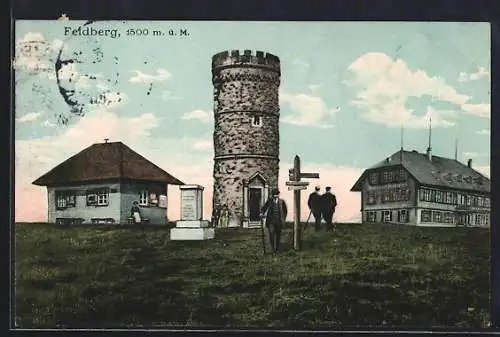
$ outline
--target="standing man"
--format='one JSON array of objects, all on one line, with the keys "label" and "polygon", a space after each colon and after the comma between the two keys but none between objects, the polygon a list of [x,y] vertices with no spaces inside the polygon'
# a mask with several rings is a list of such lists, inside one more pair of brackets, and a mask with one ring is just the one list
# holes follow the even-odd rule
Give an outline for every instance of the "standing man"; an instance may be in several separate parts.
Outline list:
[{"label": "standing man", "polygon": [[320,187],[316,185],[315,190],[315,191],[310,194],[308,200],[308,206],[315,220],[315,231],[318,231],[320,229],[322,214],[322,198],[320,194],[319,195]]},{"label": "standing man", "polygon": [[262,214],[267,213],[265,225],[268,229],[269,233],[271,246],[274,254],[278,251],[280,243],[281,233],[282,229],[285,224],[287,213],[287,207],[285,201],[279,197],[280,192],[276,187],[272,192],[272,197],[267,200],[263,207],[261,211]]},{"label": "standing man", "polygon": [[331,188],[332,187],[328,186],[325,188],[325,192],[322,196],[323,201],[322,204],[323,208],[322,212],[324,220],[326,221],[327,231],[331,231],[331,230],[335,229],[332,224],[333,215],[334,215],[337,204],[336,196],[332,193],[331,192]]}]

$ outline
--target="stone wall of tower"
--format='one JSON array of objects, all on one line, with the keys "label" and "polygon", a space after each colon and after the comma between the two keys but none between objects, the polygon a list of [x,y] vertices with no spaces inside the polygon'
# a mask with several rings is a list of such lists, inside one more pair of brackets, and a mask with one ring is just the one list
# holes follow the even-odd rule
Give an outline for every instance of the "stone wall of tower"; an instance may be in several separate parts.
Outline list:
[{"label": "stone wall of tower", "polygon": [[[214,150],[215,154],[213,175],[214,179],[213,208],[226,204],[234,220],[241,223],[243,212],[243,181],[258,172],[266,179],[270,188],[277,187],[279,168],[279,101],[280,67],[279,59],[273,55],[260,52],[254,54],[246,49],[242,55],[239,51],[225,52],[214,55],[212,62],[212,79],[214,87]],[[256,127],[252,122],[255,117],[260,117],[261,125]]]}]

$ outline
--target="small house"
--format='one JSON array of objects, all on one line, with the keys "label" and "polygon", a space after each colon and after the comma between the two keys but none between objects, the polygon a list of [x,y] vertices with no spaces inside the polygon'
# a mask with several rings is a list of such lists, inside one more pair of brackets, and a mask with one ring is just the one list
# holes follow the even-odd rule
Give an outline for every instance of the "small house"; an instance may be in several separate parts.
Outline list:
[{"label": "small house", "polygon": [[138,201],[142,217],[151,224],[167,224],[167,217],[168,185],[184,185],[181,181],[157,166],[121,142],[106,142],[93,144],[60,164],[33,182],[34,185],[47,186],[48,202],[48,222],[59,224],[127,224],[130,220],[130,210],[134,201]]}]

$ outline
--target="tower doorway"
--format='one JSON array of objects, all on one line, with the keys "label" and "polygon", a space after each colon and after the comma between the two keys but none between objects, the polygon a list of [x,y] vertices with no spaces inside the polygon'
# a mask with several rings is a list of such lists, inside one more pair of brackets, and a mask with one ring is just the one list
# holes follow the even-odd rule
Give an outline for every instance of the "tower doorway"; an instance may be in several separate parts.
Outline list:
[{"label": "tower doorway", "polygon": [[250,222],[255,222],[260,221],[260,211],[262,200],[262,189],[260,188],[249,188],[249,197],[248,201],[249,211],[249,218]]},{"label": "tower doorway", "polygon": [[260,211],[263,206],[268,195],[268,186],[264,177],[260,173],[256,173],[247,180],[244,180],[243,197],[243,206],[244,210],[243,223],[243,227],[251,228],[254,227],[260,227],[261,225]]}]

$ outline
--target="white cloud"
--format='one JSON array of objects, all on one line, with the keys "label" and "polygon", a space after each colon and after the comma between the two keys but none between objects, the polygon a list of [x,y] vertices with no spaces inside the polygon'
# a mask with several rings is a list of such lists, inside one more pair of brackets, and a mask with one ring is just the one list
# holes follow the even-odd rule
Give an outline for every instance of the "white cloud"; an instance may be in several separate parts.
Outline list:
[{"label": "white cloud", "polygon": [[56,127],[57,125],[53,123],[48,120],[45,120],[42,124],[42,126],[47,127]]},{"label": "white cloud", "polygon": [[491,112],[490,103],[486,103],[472,104],[467,103],[462,105],[462,109],[465,113],[483,118],[489,119],[491,116]]},{"label": "white cloud", "polygon": [[213,150],[213,140],[211,139],[200,139],[202,140],[198,140],[193,143],[193,149],[198,150],[203,150],[201,151],[209,150]]},{"label": "white cloud", "polygon": [[309,63],[299,59],[295,59],[292,63],[297,66],[307,68],[311,65]]},{"label": "white cloud", "polygon": [[[486,107],[467,103],[471,97],[457,92],[455,88],[449,85],[441,77],[431,77],[422,69],[411,70],[405,61],[399,59],[395,60],[383,53],[374,52],[362,55],[348,67],[349,78],[344,82],[349,86],[357,89],[356,99],[351,102],[364,111],[364,118],[375,123],[385,124],[391,126],[419,127],[427,127],[428,123],[423,123],[421,115],[405,106],[409,97],[420,97],[427,95],[436,101],[441,101],[453,104],[471,114],[484,115]],[[455,114],[450,114],[445,111],[440,111],[429,105],[426,113],[432,115],[434,126],[448,127],[455,124],[448,119]]]},{"label": "white cloud", "polygon": [[203,123],[209,123],[212,119],[213,118],[212,113],[204,110],[199,109],[189,112],[185,113],[182,117],[183,120],[198,120]]},{"label": "white cloud", "polygon": [[488,156],[488,153],[469,152],[463,152],[463,158],[468,158],[481,157]]},{"label": "white cloud", "polygon": [[334,117],[338,109],[330,109],[323,100],[323,99],[313,93],[309,94],[300,93],[298,94],[292,94],[282,91],[280,94],[280,104],[288,104],[293,112],[293,115],[285,115],[280,118],[283,123],[306,126],[312,126],[320,128],[330,128],[334,126],[328,122],[333,117]]},{"label": "white cloud", "polygon": [[15,119],[20,123],[30,122],[34,121],[39,118],[42,114],[41,112],[32,112]]},{"label": "white cloud", "polygon": [[476,131],[477,134],[486,135],[488,135],[489,137],[490,133],[490,130],[488,129],[484,129],[482,130]]},{"label": "white cloud", "polygon": [[161,82],[166,80],[170,78],[171,74],[165,69],[161,68],[156,70],[156,75],[147,74],[137,70],[133,71],[136,75],[130,78],[128,82],[137,83],[144,83]]},{"label": "white cloud", "polygon": [[489,69],[485,67],[478,67],[478,68],[477,72],[471,73],[462,72],[459,74],[458,81],[461,82],[473,81],[478,80],[484,77],[489,77],[490,73]]},{"label": "white cloud", "polygon": [[48,42],[40,32],[28,32],[21,38],[16,41],[15,57],[12,65],[16,71],[27,72],[33,74],[43,74],[43,75],[54,72],[54,58],[57,52],[62,45],[63,41],[56,39]]},{"label": "white cloud", "polygon": [[175,96],[168,90],[164,90],[161,95],[161,98],[166,101],[175,100],[181,99],[182,97]]}]

